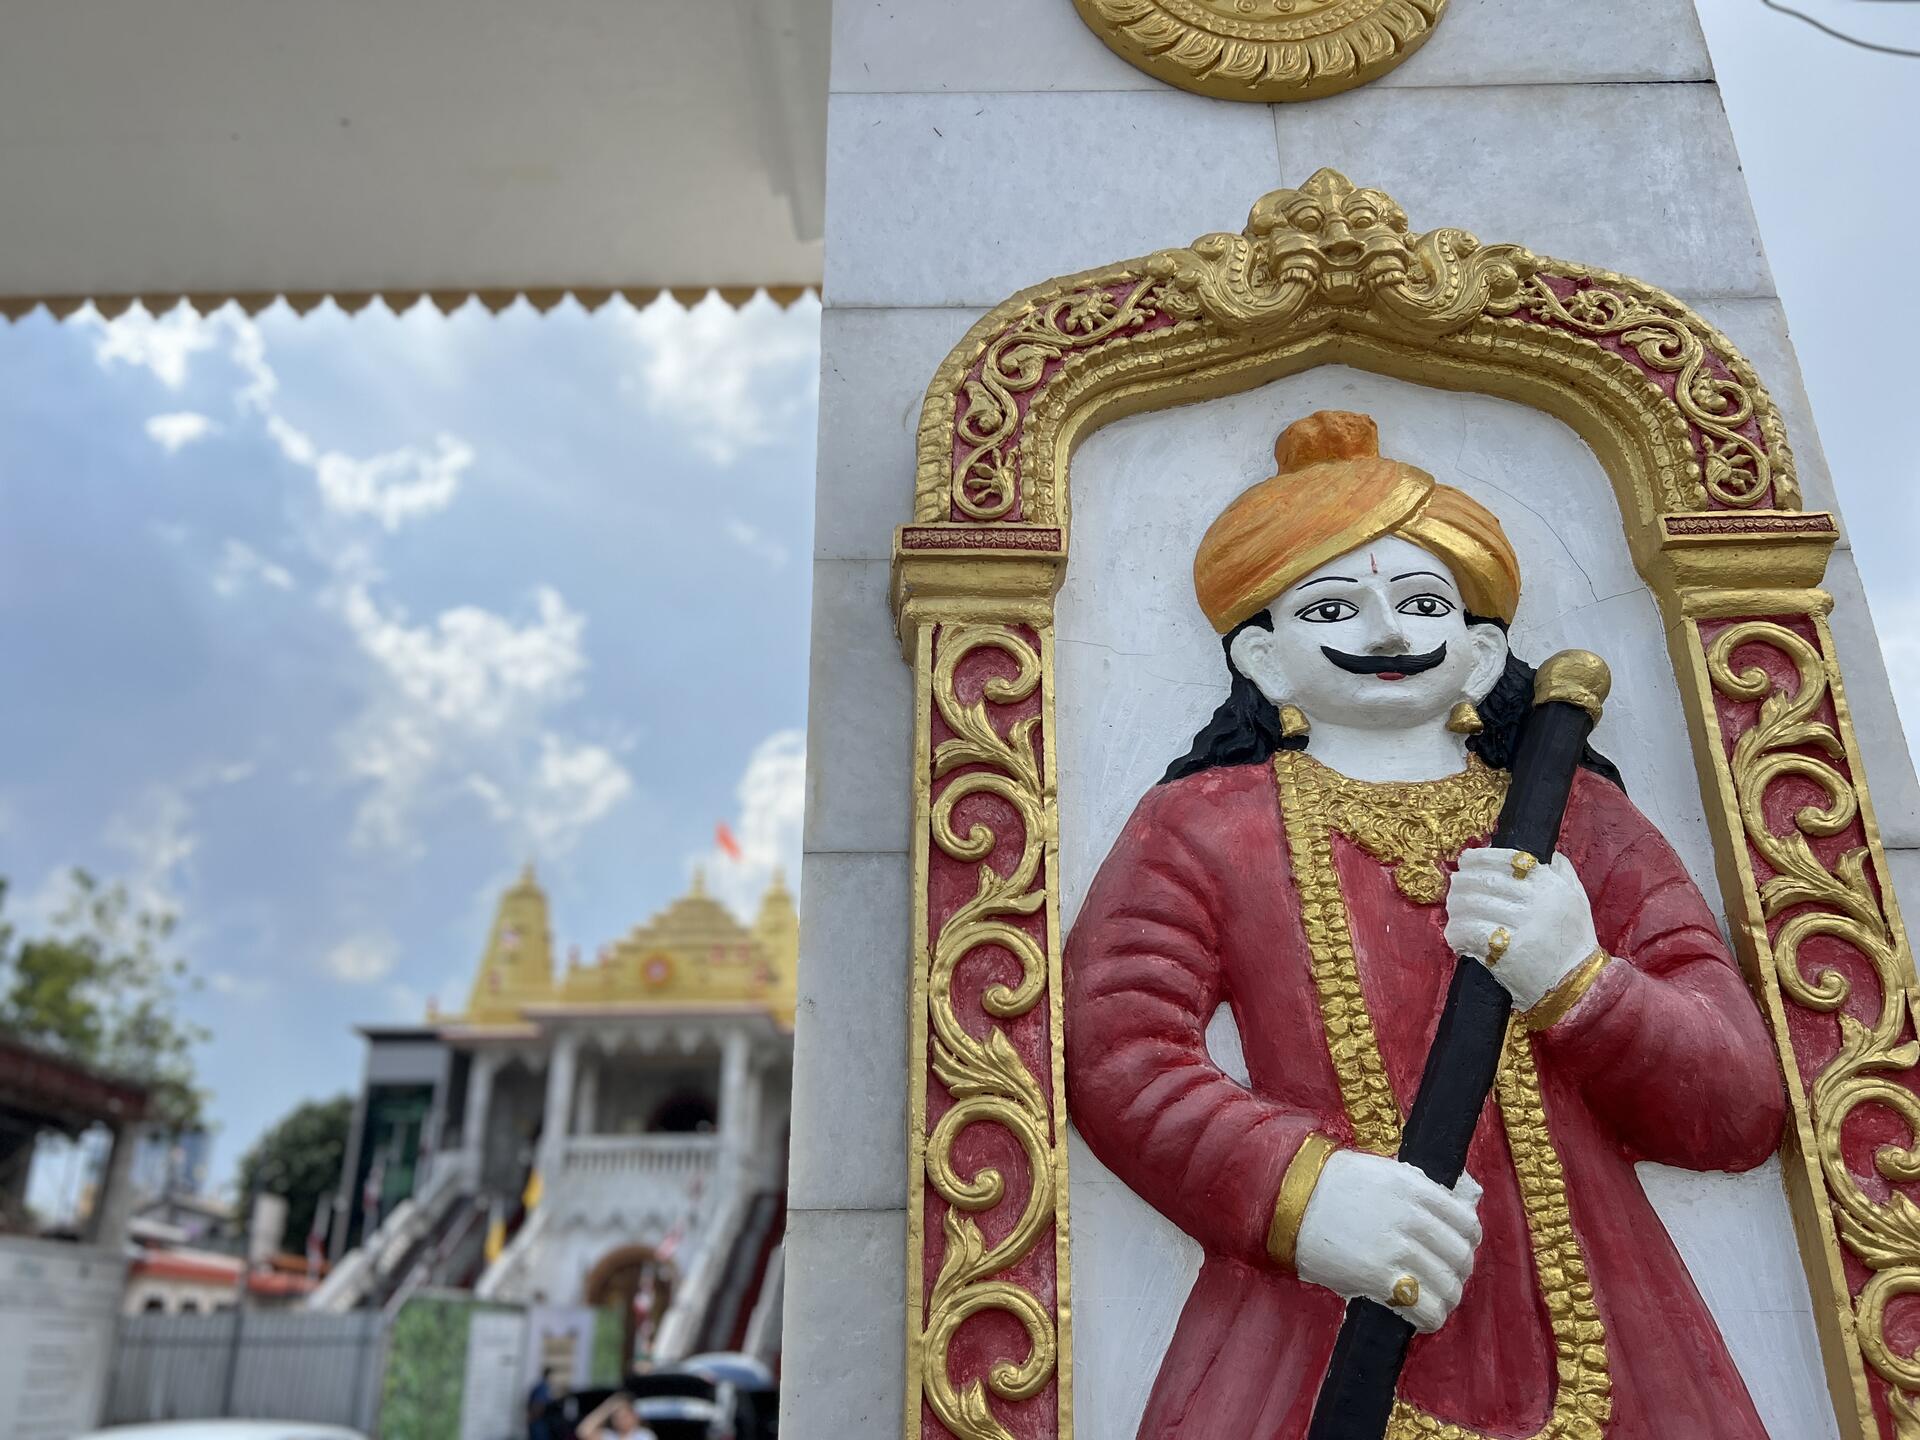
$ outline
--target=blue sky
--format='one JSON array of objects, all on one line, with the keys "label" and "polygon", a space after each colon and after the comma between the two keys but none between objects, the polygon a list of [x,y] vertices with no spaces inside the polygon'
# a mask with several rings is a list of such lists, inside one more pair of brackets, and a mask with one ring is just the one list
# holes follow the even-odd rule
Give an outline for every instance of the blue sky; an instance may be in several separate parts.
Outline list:
[{"label": "blue sky", "polygon": [[[457,1005],[472,974],[496,891],[531,857],[554,898],[556,939],[591,954],[682,891],[697,862],[722,894],[748,911],[777,863],[798,883],[818,307],[810,298],[784,313],[763,299],[737,313],[718,303],[487,313],[287,311],[52,321],[42,313],[0,330],[0,639],[15,701],[0,711],[0,864],[16,921],[46,917],[65,866],[83,864],[181,916],[180,947],[207,982],[192,1008],[218,1037],[201,1055],[219,1126],[215,1174],[294,1101],[354,1086],[362,1051],[352,1023],[420,1018],[429,995]],[[740,864],[712,852],[715,822],[726,819],[747,850]]]}]

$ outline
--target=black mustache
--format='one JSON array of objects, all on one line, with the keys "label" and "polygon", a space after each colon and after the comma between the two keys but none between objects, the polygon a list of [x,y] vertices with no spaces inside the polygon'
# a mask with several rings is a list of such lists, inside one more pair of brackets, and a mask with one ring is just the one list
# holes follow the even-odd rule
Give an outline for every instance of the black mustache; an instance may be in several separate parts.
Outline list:
[{"label": "black mustache", "polygon": [[1323,655],[1336,666],[1351,673],[1365,675],[1376,675],[1387,673],[1409,675],[1421,673],[1439,666],[1445,659],[1447,647],[1444,643],[1435,649],[1421,654],[1409,654],[1386,656],[1366,656],[1347,653],[1325,646],[1321,647]]}]

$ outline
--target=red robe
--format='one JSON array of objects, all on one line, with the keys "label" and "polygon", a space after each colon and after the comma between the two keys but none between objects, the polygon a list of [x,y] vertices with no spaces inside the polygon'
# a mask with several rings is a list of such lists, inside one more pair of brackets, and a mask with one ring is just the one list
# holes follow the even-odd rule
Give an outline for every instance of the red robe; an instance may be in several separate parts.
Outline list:
[{"label": "red robe", "polygon": [[[1583,771],[1574,789],[1560,843],[1590,895],[1599,942],[1616,958],[1573,1012],[1529,1042],[1547,1136],[1532,1143],[1565,1184],[1533,1182],[1536,1233],[1560,1204],[1560,1248],[1540,1261],[1515,1156],[1529,1142],[1496,1095],[1482,1116],[1467,1163],[1483,1186],[1483,1239],[1460,1306],[1440,1332],[1415,1339],[1398,1393],[1404,1403],[1477,1436],[1533,1437],[1550,1422],[1559,1392],[1555,1339],[1584,1365],[1586,1396],[1559,1398],[1604,1414],[1606,1440],[1755,1440],[1766,1435],[1714,1323],[1632,1169],[1640,1159],[1701,1170],[1747,1170],[1774,1153],[1785,1115],[1782,1085],[1769,1035],[1700,895],[1669,845],[1618,789]],[[1069,1112],[1094,1154],[1205,1249],[1205,1259],[1147,1405],[1140,1440],[1291,1440],[1304,1434],[1345,1307],[1340,1297],[1285,1270],[1267,1255],[1268,1230],[1283,1177],[1302,1142],[1315,1131],[1348,1145],[1356,1134],[1333,1061],[1273,766],[1216,768],[1154,789],[1140,803],[1092,885],[1065,950]],[[1443,903],[1418,904],[1397,888],[1392,869],[1337,833],[1331,858],[1345,902],[1360,990],[1401,1115],[1411,1101],[1455,963],[1442,937]],[[1242,1038],[1250,1084],[1233,1081],[1210,1060],[1203,1033],[1218,1005],[1230,1004]]]}]

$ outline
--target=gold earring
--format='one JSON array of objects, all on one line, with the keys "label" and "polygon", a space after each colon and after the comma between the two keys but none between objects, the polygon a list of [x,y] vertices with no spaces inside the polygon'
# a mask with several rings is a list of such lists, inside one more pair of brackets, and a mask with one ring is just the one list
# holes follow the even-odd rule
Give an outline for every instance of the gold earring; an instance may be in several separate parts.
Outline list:
[{"label": "gold earring", "polygon": [[1282,736],[1288,738],[1298,738],[1307,735],[1310,729],[1310,723],[1307,716],[1297,707],[1291,704],[1285,704],[1280,707],[1280,719]]},{"label": "gold earring", "polygon": [[1446,724],[1446,729],[1450,732],[1463,735],[1479,734],[1484,728],[1484,722],[1476,706],[1471,701],[1463,700],[1451,708]]}]

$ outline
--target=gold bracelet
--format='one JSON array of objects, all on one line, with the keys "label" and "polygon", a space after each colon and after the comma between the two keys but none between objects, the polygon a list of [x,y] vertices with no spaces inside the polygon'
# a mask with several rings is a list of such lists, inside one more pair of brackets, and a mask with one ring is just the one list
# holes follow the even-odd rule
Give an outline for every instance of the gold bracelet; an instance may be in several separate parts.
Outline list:
[{"label": "gold bracelet", "polygon": [[1338,1148],[1334,1141],[1316,1132],[1308,1135],[1300,1146],[1282,1179],[1267,1234],[1267,1249],[1270,1257],[1278,1264],[1291,1269],[1294,1263],[1297,1237],[1307,1206],[1327,1162]]},{"label": "gold bracelet", "polygon": [[1531,1008],[1524,1012],[1523,1018],[1529,1030],[1537,1032],[1547,1029],[1565,1017],[1592,988],[1612,958],[1605,949],[1597,947],[1580,965],[1561,980]]}]

